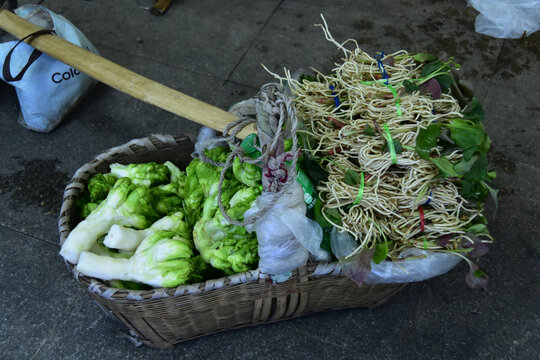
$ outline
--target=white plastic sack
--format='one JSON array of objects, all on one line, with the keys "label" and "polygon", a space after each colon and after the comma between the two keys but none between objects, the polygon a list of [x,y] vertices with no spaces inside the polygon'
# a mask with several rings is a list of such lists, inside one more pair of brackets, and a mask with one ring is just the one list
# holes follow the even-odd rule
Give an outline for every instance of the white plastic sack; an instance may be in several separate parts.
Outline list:
[{"label": "white plastic sack", "polygon": [[[42,54],[30,46],[23,42],[17,45],[18,40],[0,43],[0,78],[15,87],[21,108],[19,123],[29,129],[41,132],[49,132],[57,126],[91,88],[97,81],[75,69],[45,54]],[[74,44],[97,54],[97,50],[84,35],[71,23],[63,17],[41,6],[35,5],[24,5],[14,11],[17,15],[28,20],[38,26],[53,30],[60,37]],[[9,59],[8,54],[17,44]]]},{"label": "white plastic sack", "polygon": [[[253,224],[245,227],[250,232],[255,231],[258,239],[259,266],[260,272],[275,275],[286,274],[297,268],[306,264],[311,252],[315,260],[329,260],[330,255],[319,247],[323,236],[321,227],[315,222],[305,216],[306,206],[301,185],[296,182],[290,186],[290,192],[283,194],[267,213]],[[265,192],[257,198],[255,206],[248,210],[244,215],[245,219],[249,221],[263,208],[273,200],[274,193]]]},{"label": "white plastic sack", "polygon": [[540,0],[469,0],[469,5],[476,9],[480,13],[477,17],[475,23],[475,30],[479,33],[499,38],[508,38],[510,39],[521,38],[525,31],[527,36],[540,29]]}]

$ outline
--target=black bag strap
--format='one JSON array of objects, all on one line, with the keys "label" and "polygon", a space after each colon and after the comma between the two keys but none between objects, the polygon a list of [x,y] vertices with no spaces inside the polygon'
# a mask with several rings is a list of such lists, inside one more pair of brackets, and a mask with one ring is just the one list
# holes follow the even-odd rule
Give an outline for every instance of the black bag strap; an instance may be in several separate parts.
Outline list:
[{"label": "black bag strap", "polygon": [[42,52],[36,49],[33,50],[25,66],[21,70],[15,77],[12,76],[10,71],[11,59],[12,54],[17,46],[22,42],[27,39],[34,36],[45,34],[53,34],[55,30],[50,30],[42,29],[30,34],[23,38],[19,41],[13,47],[6,56],[4,62],[2,72],[5,82],[20,81],[30,66],[41,56]]}]

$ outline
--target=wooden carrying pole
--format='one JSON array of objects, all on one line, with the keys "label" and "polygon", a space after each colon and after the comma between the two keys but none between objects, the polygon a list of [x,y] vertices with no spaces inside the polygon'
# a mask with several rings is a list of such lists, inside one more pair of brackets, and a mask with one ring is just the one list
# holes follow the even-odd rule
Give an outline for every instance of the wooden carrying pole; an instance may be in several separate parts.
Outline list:
[{"label": "wooden carrying pole", "polygon": [[[140,75],[91,52],[77,46],[55,35],[46,34],[28,38],[26,42],[40,51],[118,90],[135,98],[205,126],[212,128],[221,132],[230,122],[237,120],[236,116],[223,110],[194,98]],[[0,27],[17,38],[21,39],[41,29],[9,11],[0,9]],[[237,136],[243,138],[255,130],[252,128],[245,128]]]}]

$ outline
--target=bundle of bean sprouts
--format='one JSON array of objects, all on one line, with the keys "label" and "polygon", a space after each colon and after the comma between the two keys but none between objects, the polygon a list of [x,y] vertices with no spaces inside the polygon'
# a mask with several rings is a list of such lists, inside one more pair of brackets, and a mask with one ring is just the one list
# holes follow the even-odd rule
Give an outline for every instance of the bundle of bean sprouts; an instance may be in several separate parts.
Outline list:
[{"label": "bundle of bean sprouts", "polygon": [[[362,51],[353,39],[340,45],[332,38],[325,23],[322,27],[327,39],[335,44],[344,54],[343,62],[335,67],[330,75],[325,75],[312,68],[317,77],[314,81],[293,79],[289,71],[285,70],[285,76],[273,75],[289,85],[294,96],[298,118],[304,122],[312,147],[303,149],[317,158],[328,173],[328,180],[318,184],[318,194],[323,203],[322,214],[335,227],[352,235],[358,244],[357,251],[385,242],[389,244],[388,257],[395,260],[405,248],[413,247],[432,250],[459,252],[465,242],[478,240],[466,230],[474,219],[482,215],[482,206],[470,205],[460,194],[455,179],[442,177],[435,163],[422,159],[415,150],[416,140],[419,131],[435,123],[444,124],[462,116],[459,101],[445,92],[436,100],[432,94],[419,91],[405,92],[403,80],[419,80],[422,66],[407,52],[402,50],[377,59]],[[461,149],[445,155],[452,163],[462,158]],[[402,146],[401,152],[388,149],[398,143]],[[352,42],[356,45],[352,51],[344,47],[347,42]],[[347,180],[347,172],[355,174],[356,181]],[[340,213],[338,218],[328,215],[331,209]]]}]

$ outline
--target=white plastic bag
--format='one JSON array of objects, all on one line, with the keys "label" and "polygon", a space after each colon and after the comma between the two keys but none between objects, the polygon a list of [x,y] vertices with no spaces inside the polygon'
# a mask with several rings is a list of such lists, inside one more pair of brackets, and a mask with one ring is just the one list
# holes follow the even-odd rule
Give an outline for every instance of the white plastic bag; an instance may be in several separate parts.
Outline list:
[{"label": "white plastic bag", "polygon": [[[19,123],[29,129],[41,132],[49,132],[57,126],[97,81],[75,69],[47,55],[40,52],[23,42],[9,41],[0,44],[0,78],[15,87],[21,108]],[[83,34],[71,23],[63,17],[41,6],[35,5],[24,5],[14,11],[17,15],[39,26],[53,31],[60,37],[74,44],[97,54],[97,50]]]},{"label": "white plastic bag", "polygon": [[[247,230],[256,232],[259,245],[258,250],[260,259],[259,268],[261,272],[273,275],[286,274],[297,268],[306,264],[310,253],[315,260],[329,261],[330,255],[320,248],[323,234],[320,225],[305,216],[306,210],[306,205],[304,201],[303,189],[299,183],[295,182],[290,186],[290,192],[283,194],[266,214],[259,219],[252,225],[245,226]],[[255,206],[248,210],[244,215],[246,221],[250,221],[263,208],[273,200],[275,193],[265,192],[257,198]]]},{"label": "white plastic bag", "polygon": [[[444,274],[451,270],[461,261],[461,257],[453,254],[430,251],[414,248],[407,248],[400,255],[400,260],[396,261],[388,261],[384,260],[377,264],[372,261],[370,265],[366,264],[371,270],[364,275],[366,276],[361,276],[361,281],[370,284],[393,283],[402,283],[422,281]],[[331,234],[331,243],[332,251],[340,261],[342,267],[347,274],[353,270],[357,273],[363,269],[351,269],[348,263],[344,258],[355,250],[357,245],[353,238],[347,232],[339,232],[335,227]],[[357,266],[357,264],[352,264],[352,266]]]},{"label": "white plastic bag", "polygon": [[436,252],[419,249],[410,248],[403,251],[401,256],[404,260],[396,261],[383,261],[379,264],[371,263],[371,271],[364,282],[371,284],[386,283],[399,283],[423,281],[446,273],[455,267],[461,261],[461,257],[453,254]]},{"label": "white plastic bag", "polygon": [[499,38],[508,38],[510,39],[521,38],[525,32],[527,36],[540,29],[540,0],[469,0],[469,5],[476,9],[480,13],[477,17],[475,23],[475,30],[479,33]]}]

